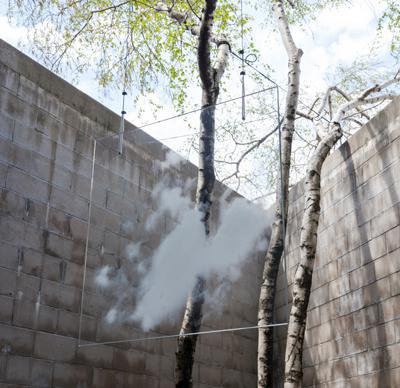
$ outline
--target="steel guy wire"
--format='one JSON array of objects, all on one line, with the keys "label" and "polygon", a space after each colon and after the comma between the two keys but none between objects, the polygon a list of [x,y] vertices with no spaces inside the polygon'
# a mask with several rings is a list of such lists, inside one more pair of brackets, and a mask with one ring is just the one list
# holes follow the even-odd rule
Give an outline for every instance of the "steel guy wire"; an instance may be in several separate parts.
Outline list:
[{"label": "steel guy wire", "polygon": [[[165,118],[141,125],[129,131],[130,133],[153,125],[158,124],[188,115],[194,113],[204,110],[208,109],[210,107],[201,107]],[[245,97],[249,97],[255,95],[274,89],[277,86],[272,86],[274,87],[269,87],[253,92],[246,94]],[[238,100],[242,99],[242,95],[238,97],[236,97],[216,103],[215,106],[219,106]],[[96,139],[97,141],[101,141],[110,138],[114,137],[119,136],[119,131],[118,133],[110,134]]]},{"label": "steel guy wire", "polygon": [[164,335],[148,337],[142,337],[130,339],[123,339],[119,340],[94,343],[78,344],[78,348],[81,347],[92,347],[104,345],[111,345],[116,344],[149,341],[168,339],[183,337],[188,337],[202,335],[214,334],[219,333],[241,331],[259,329],[270,327],[275,327],[284,326],[288,325],[287,321],[282,323],[278,323],[266,325],[260,325],[241,327],[222,329],[203,331],[186,333],[182,333],[169,335]]}]

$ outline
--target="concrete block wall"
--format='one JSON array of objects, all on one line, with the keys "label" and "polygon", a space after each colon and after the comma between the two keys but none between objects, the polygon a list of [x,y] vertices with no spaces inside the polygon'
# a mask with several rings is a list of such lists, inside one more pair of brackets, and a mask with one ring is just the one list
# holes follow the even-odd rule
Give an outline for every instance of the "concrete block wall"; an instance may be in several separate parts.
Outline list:
[{"label": "concrete block wall", "polygon": [[[322,209],[319,228],[317,252],[309,308],[305,341],[303,382],[305,387],[400,387],[400,217],[400,99],[396,99],[346,142],[339,147],[327,160],[322,171]],[[293,278],[299,255],[299,235],[304,204],[303,193],[304,188],[302,182],[291,191],[287,233],[287,258],[289,265],[289,279]],[[286,328],[277,329],[276,354],[276,387],[282,386],[283,368]],[[286,319],[284,300],[284,282],[281,274],[278,295],[277,317],[281,320]]]},{"label": "concrete block wall", "polygon": [[[77,342],[89,193],[93,139],[114,132],[119,126],[119,117],[2,41],[0,41],[0,347],[0,386],[109,387],[172,387],[175,340],[78,348]],[[394,387],[400,385],[399,275],[400,231],[399,209],[400,101],[396,100],[329,157],[323,169],[323,193],[317,257],[310,303],[304,357],[304,385],[327,387]],[[154,208],[150,192],[161,176],[155,161],[164,159],[166,148],[146,134],[127,123],[127,129],[131,134],[122,157],[115,155],[116,145],[108,140],[98,143],[93,198],[92,228],[89,241],[87,277],[82,324],[82,340],[98,342],[142,336],[140,329],[131,325],[108,326],[102,318],[110,302],[110,295],[94,290],[93,279],[96,269],[105,264],[120,267],[126,265],[123,248],[128,242],[146,238],[142,254],[147,255],[154,250],[164,234],[173,227],[173,220],[166,219],[152,235],[144,235],[143,223]],[[256,386],[256,332],[239,332],[200,337],[194,372],[195,388],[250,387]],[[262,262],[262,256],[248,261],[221,314],[206,310],[203,329],[251,325],[255,324]],[[298,257],[298,245],[303,203],[303,187],[301,183],[292,190],[288,221],[286,257],[289,263],[289,280],[293,277]],[[277,328],[275,386],[281,387],[285,328]],[[284,279],[281,273],[277,295],[277,321],[284,321],[286,316]],[[186,163],[175,174],[180,178],[194,177],[197,169]],[[168,334],[177,332],[177,324],[162,324],[150,334]],[[129,221],[135,224],[135,235],[126,226]],[[217,192],[221,193],[224,188],[218,185]]]},{"label": "concrete block wall", "polygon": [[[105,345],[89,348],[78,348],[77,344],[93,147],[93,139],[115,132],[119,127],[119,117],[4,42],[0,41],[0,368],[0,387],[103,387],[168,388],[173,386],[175,340]],[[111,296],[94,288],[93,281],[95,270],[106,263],[118,268],[127,264],[123,249],[130,241],[145,240],[142,249],[144,255],[151,254],[163,236],[174,224],[167,218],[151,236],[144,233],[143,223],[156,205],[151,198],[151,190],[162,175],[155,162],[164,159],[167,148],[127,122],[126,129],[130,134],[122,157],[116,154],[116,144],[109,140],[98,142],[95,166],[91,232],[89,242],[86,285],[83,307],[82,340],[97,342],[141,337],[145,334],[135,325],[109,326],[103,319]],[[256,332],[239,332],[200,337],[194,371],[194,387],[199,388],[231,387],[235,388],[256,386]],[[243,270],[241,279],[233,286],[221,314],[206,309],[203,330],[256,324],[258,296],[262,257],[249,259]],[[196,177],[196,167],[187,163],[174,173],[183,178]],[[150,335],[169,334],[178,332],[178,324],[162,324]],[[134,222],[134,234],[126,225]],[[221,194],[225,188],[219,185],[216,192]]]}]

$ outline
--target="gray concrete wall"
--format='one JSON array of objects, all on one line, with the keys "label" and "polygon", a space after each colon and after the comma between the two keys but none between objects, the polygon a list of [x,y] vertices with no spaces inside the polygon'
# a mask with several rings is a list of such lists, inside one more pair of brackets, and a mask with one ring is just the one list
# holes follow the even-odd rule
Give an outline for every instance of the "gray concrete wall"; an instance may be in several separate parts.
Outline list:
[{"label": "gray concrete wall", "polygon": [[[175,340],[77,349],[77,342],[92,152],[92,139],[114,131],[119,127],[119,117],[2,41],[0,41],[0,350],[0,386],[111,387],[172,387]],[[399,289],[400,249],[399,203],[400,189],[399,161],[400,149],[400,100],[396,100],[328,158],[323,171],[322,213],[319,231],[318,251],[309,310],[304,357],[304,386],[337,387],[400,387],[399,329],[400,309]],[[164,159],[166,148],[146,134],[128,124],[126,129],[133,130],[123,157],[116,156],[110,141],[100,142],[96,161],[92,231],[90,237],[88,261],[88,287],[85,294],[82,336],[84,340],[99,342],[144,335],[133,325],[107,326],[102,318],[107,309],[108,295],[93,289],[94,270],[106,263],[116,266],[124,265],[123,248],[128,242],[147,235],[130,235],[124,227],[127,220],[136,222],[136,230],[143,231],[143,222],[155,206],[149,193],[161,176],[153,161]],[[256,332],[242,332],[200,337],[194,373],[195,388],[230,387],[254,387],[256,383]],[[233,288],[221,316],[206,310],[204,329],[251,325],[255,323],[262,261],[260,257],[248,262],[239,281]],[[292,279],[298,257],[299,230],[303,206],[302,183],[292,189],[288,223],[287,257]],[[281,386],[285,329],[280,327],[276,332],[276,386]],[[144,254],[151,253],[172,224],[167,219],[144,245]],[[285,288],[281,273],[277,298],[277,321],[285,321]],[[193,165],[185,164],[175,175],[192,178],[197,173]],[[174,333],[179,328],[166,324],[157,328],[152,334]]]},{"label": "gray concrete wall", "polygon": [[[78,348],[77,341],[87,223],[93,139],[117,131],[120,117],[0,40],[0,346],[0,386],[108,387],[165,388],[173,386],[175,340],[160,341]],[[162,175],[155,162],[163,159],[168,149],[143,132],[127,124],[126,130],[131,132],[122,157],[115,153],[116,143],[108,140],[98,143],[93,194],[92,221],[87,264],[87,286],[85,292],[82,326],[82,339],[97,342],[144,336],[139,328],[132,325],[109,326],[104,320],[110,296],[93,287],[94,271],[104,264],[120,267],[127,264],[122,251],[129,241],[145,240],[142,250],[143,255],[149,255],[172,226],[172,221],[166,219],[152,235],[145,235],[143,224],[155,206],[149,193]],[[251,387],[256,383],[256,332],[239,332],[200,337],[194,371],[195,387]],[[248,260],[241,278],[234,286],[220,315],[206,309],[203,330],[255,324],[261,259]],[[196,168],[186,162],[175,174],[183,178],[196,176]],[[156,328],[152,335],[176,333],[179,325],[165,324]],[[124,226],[128,220],[135,223],[135,233],[130,233]],[[217,185],[217,196],[223,192],[223,186]]]},{"label": "gray concrete wall", "polygon": [[[317,253],[309,307],[304,355],[304,385],[311,387],[400,387],[400,220],[399,216],[400,180],[400,99],[396,99],[328,158],[322,171],[322,211],[319,228]],[[288,222],[287,257],[289,264],[289,279],[293,278],[299,255],[299,235],[304,203],[302,182],[291,191]],[[276,386],[281,386],[286,329],[279,329],[276,345]],[[278,319],[285,319],[284,290],[278,292]]]}]

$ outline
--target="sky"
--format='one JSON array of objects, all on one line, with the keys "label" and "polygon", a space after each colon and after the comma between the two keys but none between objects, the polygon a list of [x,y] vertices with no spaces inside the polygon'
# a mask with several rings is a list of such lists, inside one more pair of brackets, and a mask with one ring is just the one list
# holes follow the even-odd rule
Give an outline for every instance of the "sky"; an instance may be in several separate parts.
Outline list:
[{"label": "sky", "polygon": [[[353,0],[350,5],[345,5],[334,10],[326,9],[306,25],[301,27],[292,27],[292,33],[297,45],[304,51],[301,68],[302,101],[311,101],[315,95],[324,91],[332,83],[332,76],[339,65],[349,66],[357,58],[368,56],[377,36],[377,22],[384,9],[382,1],[362,0]],[[286,85],[287,71],[287,57],[278,34],[256,20],[252,22],[253,29],[251,36],[260,53],[255,66],[264,72],[267,65],[273,70],[273,77],[282,85]],[[189,127],[187,123],[181,120],[173,120],[160,124],[148,126],[144,129],[157,139],[169,139],[163,141],[171,148],[178,151],[195,163],[198,155],[187,152],[185,147],[186,135],[197,131],[198,112],[188,116]],[[155,113],[145,96],[141,97],[136,106],[127,98],[126,108],[128,121],[138,126],[164,118],[174,116],[176,113],[172,105],[161,92],[153,94],[152,98],[160,102],[162,108]],[[122,97],[119,91],[108,91],[100,90],[92,72],[82,74],[75,86],[119,114],[121,110]],[[0,0],[0,38],[25,51],[28,33],[27,28],[10,25],[6,15],[7,0]],[[394,67],[394,62],[388,53],[391,37],[387,30],[383,30],[379,43],[376,47],[376,56],[382,60],[381,67]],[[228,85],[240,95],[240,77],[235,72]],[[194,86],[191,101],[200,101],[200,90]],[[238,62],[232,59],[230,65],[240,71]],[[248,90],[259,90],[258,86],[253,84]],[[64,78],[71,82],[72,76],[64,74]],[[250,13],[251,10],[245,8],[243,13]],[[139,107],[144,112],[138,117]],[[225,99],[221,92],[220,99]],[[189,109],[196,108],[197,104]]]}]

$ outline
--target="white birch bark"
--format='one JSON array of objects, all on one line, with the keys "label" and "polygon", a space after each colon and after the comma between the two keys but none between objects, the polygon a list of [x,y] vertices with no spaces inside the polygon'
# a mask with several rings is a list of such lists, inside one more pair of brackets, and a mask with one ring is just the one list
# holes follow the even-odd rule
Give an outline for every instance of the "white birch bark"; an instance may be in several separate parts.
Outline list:
[{"label": "white birch bark", "polygon": [[[277,276],[282,253],[284,248],[283,233],[287,217],[289,177],[290,170],[292,141],[294,130],[294,124],[298,102],[300,75],[300,63],[302,51],[297,48],[292,37],[282,0],[274,0],[273,8],[281,38],[288,56],[288,87],[282,132],[282,182],[278,180],[276,191],[276,203],[275,218],[272,229],[270,242],[264,265],[262,285],[260,291],[258,317],[258,325],[263,326],[274,323],[274,304]],[[258,336],[258,388],[272,387],[273,355],[273,327],[259,329]]]},{"label": "white birch bark", "polygon": [[351,110],[356,109],[362,105],[375,103],[384,100],[393,99],[394,95],[389,93],[375,97],[366,98],[369,94],[382,91],[383,89],[400,80],[396,78],[381,85],[377,85],[365,91],[361,96],[342,105],[335,116],[328,132],[318,145],[314,154],[309,162],[305,182],[305,201],[300,238],[300,258],[293,282],[292,305],[290,313],[285,358],[285,388],[302,388],[302,367],[303,345],[306,325],[307,311],[311,290],[312,278],[317,242],[317,234],[320,212],[321,171],[323,164],[332,148],[342,136],[342,123],[345,118],[345,114]]}]

